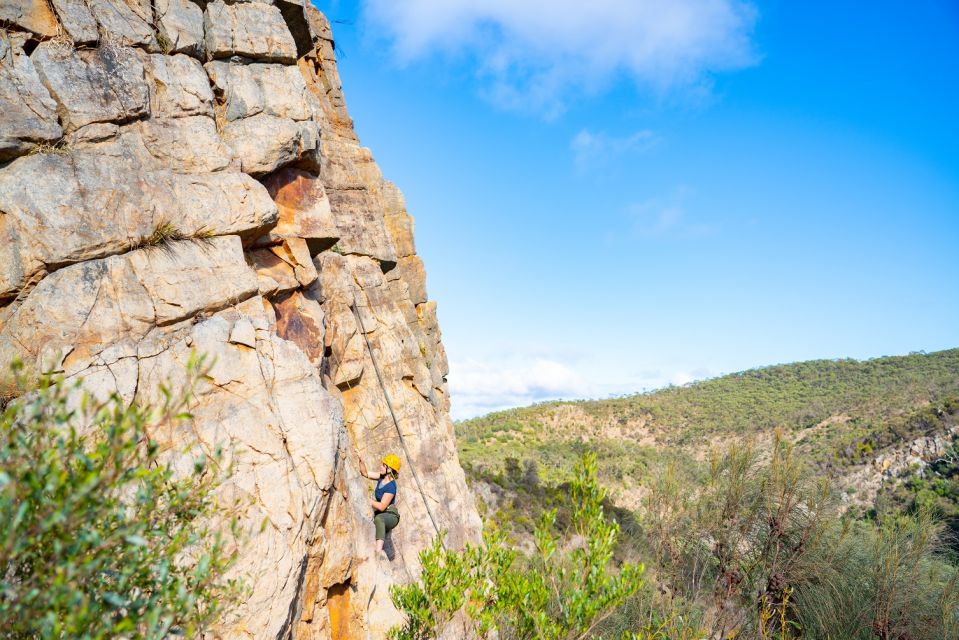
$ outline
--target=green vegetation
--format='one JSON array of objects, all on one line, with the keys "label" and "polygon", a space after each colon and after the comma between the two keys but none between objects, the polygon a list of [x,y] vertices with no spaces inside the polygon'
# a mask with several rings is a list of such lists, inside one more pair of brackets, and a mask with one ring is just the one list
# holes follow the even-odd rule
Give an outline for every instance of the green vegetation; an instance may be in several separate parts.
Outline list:
[{"label": "green vegetation", "polygon": [[594,629],[626,600],[642,588],[643,566],[623,562],[612,573],[610,562],[619,537],[619,526],[604,515],[604,493],[597,481],[595,456],[586,455],[583,459],[569,494],[570,523],[566,536],[557,535],[557,513],[556,509],[544,511],[535,530],[535,553],[529,558],[521,557],[504,544],[504,536],[488,532],[480,546],[467,545],[463,551],[446,551],[437,541],[420,555],[423,569],[419,582],[395,588],[391,592],[396,606],[407,615],[407,624],[392,631],[391,637],[397,640],[426,640],[446,629],[455,629],[457,624],[463,627],[459,637],[541,640],[582,639],[595,637]]},{"label": "green vegetation", "polygon": [[926,511],[865,522],[841,513],[832,487],[798,458],[789,442],[776,438],[767,459],[757,449],[736,446],[709,458],[704,479],[692,488],[670,466],[659,471],[640,512],[633,514],[605,503],[593,456],[587,455],[568,487],[542,487],[530,467],[519,469],[511,462],[509,478],[544,501],[530,503],[537,520],[528,557],[514,550],[523,537],[512,537],[494,523],[482,544],[457,552],[444,551],[437,543],[421,555],[423,571],[419,582],[393,590],[394,600],[408,621],[391,636],[398,640],[423,640],[443,634],[511,639],[558,638],[656,639],[867,640],[873,639],[952,640],[959,638],[959,569],[949,562],[942,528]]},{"label": "green vegetation", "polygon": [[598,451],[603,481],[646,482],[651,463],[667,456],[677,459],[701,454],[708,448],[731,438],[744,439],[766,437],[779,427],[796,443],[797,452],[824,465],[834,465],[838,459],[851,464],[886,444],[925,431],[920,411],[930,403],[959,402],[959,348],[935,353],[881,358],[866,361],[822,360],[761,368],[677,387],[606,400],[545,403],[496,413],[457,423],[461,458],[468,470],[501,469],[507,456],[535,462],[546,480],[556,482],[568,481],[570,464],[585,450]]},{"label": "green vegetation", "polygon": [[[600,401],[550,402],[458,423],[461,457],[487,523],[518,549],[536,549],[537,523],[547,512],[558,508],[557,528],[568,532],[573,523],[566,517],[574,461],[589,451],[598,458],[597,480],[616,498],[603,509],[622,533],[611,563],[645,563],[644,583],[594,627],[594,637],[709,638],[907,639],[959,638],[959,380],[959,350],[866,360],[818,361],[764,368],[659,391]],[[940,451],[937,459],[917,457],[915,451]]]},{"label": "green vegetation", "polygon": [[[219,616],[243,587],[225,576],[235,557],[235,546],[222,537],[210,521],[215,514],[229,524],[231,511],[216,503],[213,490],[222,477],[204,457],[196,459],[190,474],[176,474],[150,435],[184,418],[185,398],[163,390],[164,401],[158,407],[128,406],[116,395],[101,403],[61,380],[43,380],[36,389],[7,402],[0,419],[0,601],[1,639],[156,639],[177,636],[197,637]],[[189,380],[195,379],[199,365],[192,365]]]},{"label": "green vegetation", "polygon": [[959,638],[959,569],[949,563],[943,530],[926,512],[874,521],[860,521],[841,515],[833,488],[799,459],[790,445],[777,437],[766,462],[756,449],[738,446],[709,459],[707,477],[691,492],[672,469],[664,469],[646,497],[640,546],[652,556],[661,584],[683,603],[707,617],[709,637],[794,638],[842,638],[852,640],[874,638]]}]

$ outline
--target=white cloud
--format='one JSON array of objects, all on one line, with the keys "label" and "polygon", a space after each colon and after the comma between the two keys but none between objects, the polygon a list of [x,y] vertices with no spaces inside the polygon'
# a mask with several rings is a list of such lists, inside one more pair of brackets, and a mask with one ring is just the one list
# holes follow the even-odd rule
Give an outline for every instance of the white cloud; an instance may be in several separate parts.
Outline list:
[{"label": "white cloud", "polygon": [[756,62],[749,36],[756,18],[756,10],[748,0],[594,0],[589,3],[559,0],[365,0],[364,17],[375,33],[390,40],[399,62],[404,63],[438,52],[472,62],[483,81],[484,93],[497,105],[555,115],[578,96],[600,91],[622,76],[631,79],[640,89],[663,93],[676,89],[704,89],[711,73],[741,68]]},{"label": "white cloud", "polygon": [[521,407],[545,400],[603,398],[661,388],[668,384],[681,385],[713,375],[709,369],[703,367],[655,369],[627,372],[608,362],[605,366],[593,358],[588,362],[575,355],[569,356],[576,364],[561,362],[557,356],[515,353],[498,359],[481,360],[471,359],[451,362],[449,380],[452,403],[451,413],[454,419],[464,419],[511,407]]},{"label": "white cloud", "polygon": [[649,130],[641,130],[629,135],[619,137],[610,135],[604,132],[593,132],[587,129],[582,129],[571,140],[570,147],[573,152],[575,165],[580,171],[604,165],[620,156],[631,153],[642,153],[649,150],[658,144],[659,140],[655,133]]},{"label": "white cloud", "polygon": [[492,364],[475,360],[451,362],[449,378],[454,418],[465,418],[509,407],[522,406],[548,399],[565,398],[570,399],[590,396],[593,389],[586,378],[567,365],[548,358],[535,358],[527,360],[514,360]]}]

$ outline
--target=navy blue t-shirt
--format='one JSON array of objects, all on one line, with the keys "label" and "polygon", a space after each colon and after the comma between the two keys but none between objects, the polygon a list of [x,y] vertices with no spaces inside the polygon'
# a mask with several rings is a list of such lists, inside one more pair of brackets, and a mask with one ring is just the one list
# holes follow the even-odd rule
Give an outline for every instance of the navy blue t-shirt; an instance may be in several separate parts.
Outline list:
[{"label": "navy blue t-shirt", "polygon": [[395,480],[390,480],[389,482],[383,483],[383,477],[378,482],[374,494],[376,501],[381,501],[384,494],[389,493],[394,495],[393,499],[390,504],[395,505],[397,501],[397,488]]}]

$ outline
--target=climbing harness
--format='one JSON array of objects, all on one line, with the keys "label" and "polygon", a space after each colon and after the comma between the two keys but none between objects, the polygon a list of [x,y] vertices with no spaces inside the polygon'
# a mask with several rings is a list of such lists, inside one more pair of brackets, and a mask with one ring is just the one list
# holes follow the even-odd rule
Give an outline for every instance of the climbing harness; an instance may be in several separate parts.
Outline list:
[{"label": "climbing harness", "polygon": [[402,432],[375,356],[360,313],[355,290],[351,281],[350,287],[353,303],[351,308],[357,320],[371,359],[377,379],[382,391],[391,417],[400,440],[401,445],[409,463],[414,478],[431,522],[444,550],[446,549],[445,541],[434,517],[426,496],[422,483]]}]

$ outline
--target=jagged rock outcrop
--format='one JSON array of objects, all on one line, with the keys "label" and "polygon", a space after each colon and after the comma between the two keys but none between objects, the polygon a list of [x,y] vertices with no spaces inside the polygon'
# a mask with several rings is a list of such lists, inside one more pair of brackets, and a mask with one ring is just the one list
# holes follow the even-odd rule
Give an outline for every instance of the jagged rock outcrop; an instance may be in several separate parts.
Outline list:
[{"label": "jagged rock outcrop", "polygon": [[[252,504],[243,519],[247,539],[236,570],[251,586],[251,596],[217,626],[217,638],[380,638],[400,618],[390,602],[388,586],[416,575],[419,551],[434,537],[426,503],[453,547],[478,536],[480,523],[458,462],[448,410],[447,364],[433,302],[427,296],[424,265],[414,252],[413,225],[398,189],[383,178],[369,151],[359,145],[343,100],[328,22],[311,4],[297,0],[245,2],[162,0],[13,0],[0,3],[0,348],[0,366],[19,358],[34,377],[51,371],[82,380],[97,395],[116,393],[127,401],[154,399],[159,383],[180,381],[192,353],[203,353],[212,367],[198,387],[187,425],[156,436],[175,461],[187,441],[209,451],[222,445],[236,470],[221,492]],[[360,455],[370,464],[390,451],[416,466],[424,483],[422,496],[408,472],[403,474],[399,504],[403,518],[387,547],[393,562],[374,559],[368,482],[357,473]],[[385,400],[392,401],[411,456],[405,456]],[[367,340],[383,375],[381,387],[367,348]],[[15,392],[8,380],[0,391]]]}]

